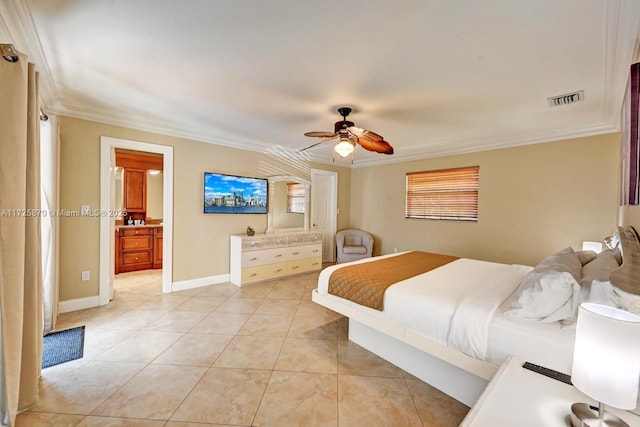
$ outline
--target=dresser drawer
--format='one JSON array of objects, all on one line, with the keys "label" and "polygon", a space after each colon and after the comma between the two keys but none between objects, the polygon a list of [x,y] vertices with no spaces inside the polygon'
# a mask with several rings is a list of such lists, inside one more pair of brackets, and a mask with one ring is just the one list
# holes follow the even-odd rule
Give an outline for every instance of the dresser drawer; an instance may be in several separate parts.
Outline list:
[{"label": "dresser drawer", "polygon": [[322,244],[313,244],[315,245],[310,245],[296,246],[287,248],[287,260],[294,260],[308,258],[312,257],[316,257],[322,254]]},{"label": "dresser drawer", "polygon": [[142,236],[151,235],[152,233],[153,228],[148,227],[132,228],[126,228],[122,227],[121,229],[120,227],[120,235],[124,237],[133,236]]},{"label": "dresser drawer", "polygon": [[286,274],[289,275],[302,273],[312,271],[316,271],[321,269],[322,264],[322,260],[321,256],[317,256],[317,257],[301,259],[300,260],[288,261],[287,264]]},{"label": "dresser drawer", "polygon": [[262,265],[254,267],[244,268],[242,270],[241,278],[242,284],[250,283],[272,279],[286,274],[287,264],[283,262],[272,264]]},{"label": "dresser drawer", "polygon": [[152,249],[152,237],[149,235],[145,236],[125,237],[121,237],[121,250],[124,251],[137,250]]},{"label": "dresser drawer", "polygon": [[151,255],[151,251],[142,251],[138,252],[131,252],[123,253],[121,257],[121,264],[124,266],[138,264],[147,263],[151,263],[152,261]]},{"label": "dresser drawer", "polygon": [[274,249],[268,249],[256,251],[250,251],[242,252],[242,268],[286,261],[286,248],[276,248]]}]

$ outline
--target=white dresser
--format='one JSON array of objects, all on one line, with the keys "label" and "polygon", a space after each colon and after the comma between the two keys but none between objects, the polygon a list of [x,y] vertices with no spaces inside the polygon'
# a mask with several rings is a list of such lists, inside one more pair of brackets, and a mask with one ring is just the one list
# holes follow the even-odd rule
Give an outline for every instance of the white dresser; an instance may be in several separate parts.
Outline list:
[{"label": "white dresser", "polygon": [[257,234],[253,236],[241,235],[230,235],[230,282],[240,286],[297,274],[320,270],[322,265],[322,234],[317,232],[291,232],[291,233]]}]

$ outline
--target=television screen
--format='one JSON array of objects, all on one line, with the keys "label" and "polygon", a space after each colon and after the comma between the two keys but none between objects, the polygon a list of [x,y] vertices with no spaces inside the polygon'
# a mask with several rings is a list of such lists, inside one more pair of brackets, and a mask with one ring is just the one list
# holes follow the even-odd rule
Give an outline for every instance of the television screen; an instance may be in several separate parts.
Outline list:
[{"label": "television screen", "polygon": [[204,213],[239,214],[267,214],[268,180],[263,178],[257,178],[204,172]]}]

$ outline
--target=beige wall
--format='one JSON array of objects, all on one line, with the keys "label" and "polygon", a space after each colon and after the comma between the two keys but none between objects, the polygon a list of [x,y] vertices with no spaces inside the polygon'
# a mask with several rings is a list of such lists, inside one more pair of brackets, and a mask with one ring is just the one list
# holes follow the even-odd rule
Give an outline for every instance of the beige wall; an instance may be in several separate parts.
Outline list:
[{"label": "beige wall", "polygon": [[[534,265],[543,257],[570,245],[579,250],[584,240],[600,241],[614,230],[617,222],[619,134],[606,135],[461,155],[373,167],[354,169],[351,175],[351,226],[369,231],[375,235],[375,254],[391,253],[395,247],[401,250],[421,250],[444,253],[493,261]],[[408,219],[404,219],[405,174],[409,172],[472,165],[480,165],[479,218],[478,223]]]},{"label": "beige wall", "polygon": [[[391,253],[396,246],[399,250],[419,249],[503,262],[534,264],[547,254],[569,245],[580,247],[582,240],[600,240],[614,229],[617,222],[618,138],[616,134],[366,168],[348,169],[326,164],[293,165],[273,156],[87,121],[61,117],[61,174],[60,205],[61,209],[78,210],[84,204],[99,208],[99,188],[100,136],[107,136],[165,145],[174,146],[174,260],[173,281],[179,281],[228,274],[228,234],[243,232],[249,224],[260,233],[266,229],[267,219],[265,215],[206,215],[202,213],[202,180],[204,171],[254,176],[295,175],[309,180],[309,168],[338,171],[338,229],[356,227],[371,231],[376,238],[375,253]],[[478,224],[404,219],[405,172],[469,165],[480,164],[480,199]],[[91,217],[60,218],[60,300],[66,300],[98,295],[99,247],[99,220]],[[83,270],[91,270],[91,281],[79,281]]]},{"label": "beige wall", "polygon": [[[267,215],[203,215],[203,175],[205,171],[254,176],[293,175],[309,180],[311,167],[339,172],[339,195],[338,206],[341,213],[338,221],[339,227],[346,227],[349,220],[350,169],[327,165],[292,163],[270,155],[209,144],[66,117],[60,117],[61,158],[60,163],[60,209],[79,210],[82,204],[99,209],[100,197],[99,173],[100,157],[100,136],[106,136],[170,146],[174,147],[174,199],[173,282],[229,274],[229,234],[243,233],[249,224],[259,233],[264,232],[267,225]],[[60,301],[99,295],[99,219],[88,217],[60,218]],[[85,270],[91,271],[91,280],[82,283],[80,273]]]}]

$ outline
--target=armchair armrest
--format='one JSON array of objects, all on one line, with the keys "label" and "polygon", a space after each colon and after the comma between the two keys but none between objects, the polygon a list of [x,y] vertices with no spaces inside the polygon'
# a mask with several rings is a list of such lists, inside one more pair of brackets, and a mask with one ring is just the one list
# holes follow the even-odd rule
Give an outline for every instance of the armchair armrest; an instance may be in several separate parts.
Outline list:
[{"label": "armchair armrest", "polygon": [[371,254],[374,242],[374,240],[372,236],[370,235],[363,235],[362,238],[362,244],[366,247],[369,254]]}]

